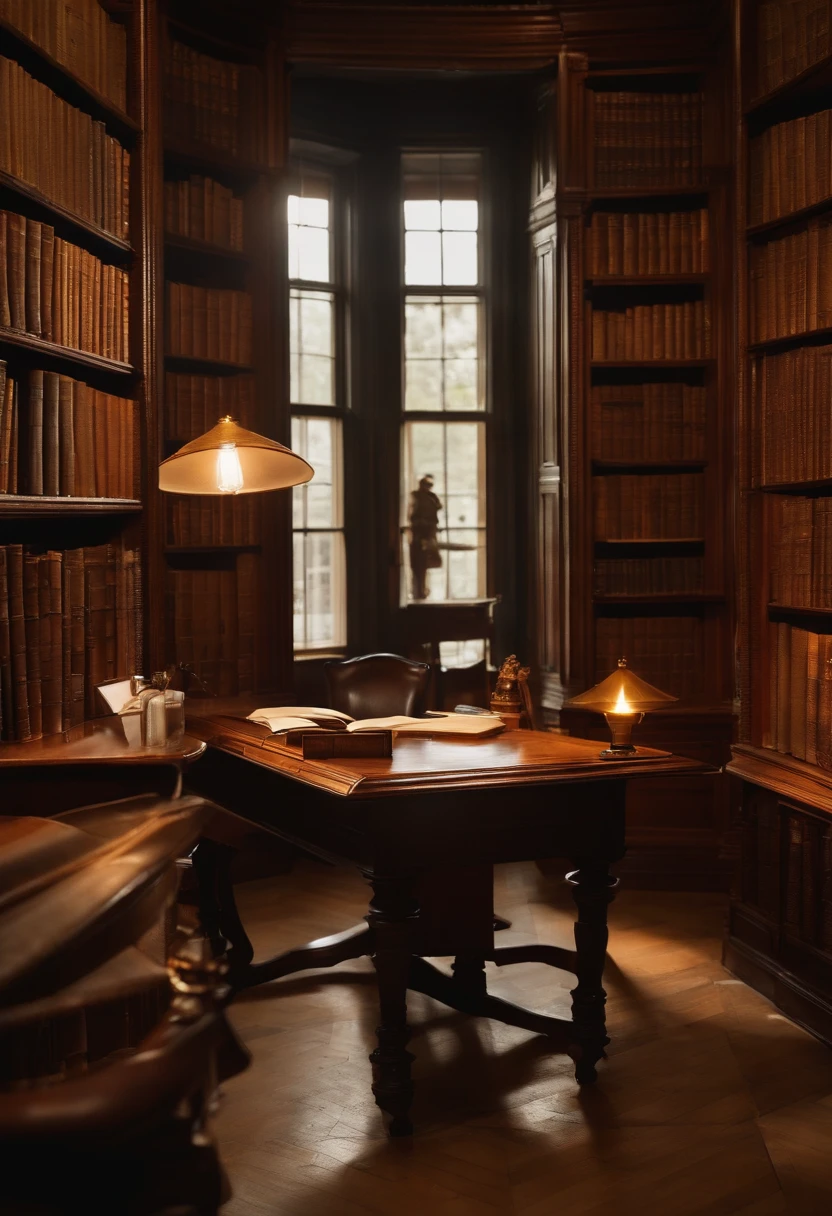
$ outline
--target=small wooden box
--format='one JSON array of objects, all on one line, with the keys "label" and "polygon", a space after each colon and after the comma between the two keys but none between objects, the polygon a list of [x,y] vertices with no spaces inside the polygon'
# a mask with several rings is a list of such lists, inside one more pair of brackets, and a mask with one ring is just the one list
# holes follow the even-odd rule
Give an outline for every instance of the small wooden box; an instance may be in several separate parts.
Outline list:
[{"label": "small wooden box", "polygon": [[347,758],[377,758],[390,757],[392,753],[392,731],[380,729],[356,732],[338,731],[308,731],[303,733],[301,739],[302,755],[304,759],[321,759],[338,757]]}]

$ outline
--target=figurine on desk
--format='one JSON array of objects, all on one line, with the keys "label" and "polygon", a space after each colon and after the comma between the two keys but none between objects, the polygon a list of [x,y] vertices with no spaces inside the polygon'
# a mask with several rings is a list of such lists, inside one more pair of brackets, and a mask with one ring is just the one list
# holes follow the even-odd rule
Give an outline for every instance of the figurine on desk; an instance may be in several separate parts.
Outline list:
[{"label": "figurine on desk", "polygon": [[528,685],[529,667],[521,667],[516,655],[511,654],[503,663],[498,673],[495,690],[490,701],[490,709],[502,717],[507,730],[521,729],[525,715],[527,728],[535,729],[534,715]]}]

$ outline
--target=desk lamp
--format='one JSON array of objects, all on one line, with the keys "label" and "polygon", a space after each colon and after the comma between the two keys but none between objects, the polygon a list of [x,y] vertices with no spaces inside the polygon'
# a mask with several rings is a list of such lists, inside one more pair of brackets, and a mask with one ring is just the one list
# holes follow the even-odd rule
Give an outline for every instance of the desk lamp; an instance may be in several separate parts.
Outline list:
[{"label": "desk lamp", "polygon": [[166,492],[207,495],[252,493],[286,488],[307,482],[314,476],[314,470],[303,458],[277,442],[240,427],[230,416],[226,415],[208,432],[186,444],[159,465],[159,489]]},{"label": "desk lamp", "polygon": [[637,751],[631,740],[632,730],[643,718],[645,712],[661,708],[679,699],[661,691],[638,677],[628,669],[626,658],[621,658],[615,671],[598,684],[574,698],[568,704],[569,708],[587,709],[603,713],[611,732],[612,740],[611,746],[600,753],[601,757],[609,759],[620,758],[634,755]]}]

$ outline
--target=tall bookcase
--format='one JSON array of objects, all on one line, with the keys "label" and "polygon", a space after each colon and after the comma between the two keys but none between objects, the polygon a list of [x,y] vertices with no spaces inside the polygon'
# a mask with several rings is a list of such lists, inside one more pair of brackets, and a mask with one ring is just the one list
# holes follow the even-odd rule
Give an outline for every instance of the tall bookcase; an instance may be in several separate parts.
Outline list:
[{"label": "tall bookcase", "polygon": [[[730,233],[727,150],[714,137],[727,113],[718,64],[599,70],[573,56],[561,85],[563,165],[559,187],[560,211],[574,213],[562,238],[566,244],[571,360],[567,373],[571,419],[571,518],[569,526],[573,655],[566,696],[607,676],[622,655],[642,677],[680,698],[677,707],[648,718],[640,729],[641,741],[721,764],[727,759],[732,730],[730,526],[730,264],[723,255]],[[726,886],[730,869],[729,796],[724,782],[710,777],[680,784],[633,786],[629,816],[632,872],[652,884]],[[603,723],[566,708],[560,720],[576,734],[603,736]]]},{"label": "tall bookcase", "polygon": [[0,145],[0,422],[0,684],[2,688],[2,739],[25,739],[58,732],[96,712],[94,684],[138,669],[142,662],[144,625],[142,559],[143,446],[148,356],[144,335],[152,306],[146,298],[147,243],[146,178],[148,166],[144,56],[145,4],[103,7],[93,0],[55,6],[54,21],[40,22],[40,6],[5,0],[0,5],[0,94],[3,117]]},{"label": "tall bookcase", "polygon": [[832,3],[816,1],[735,4],[737,120],[740,386],[738,452],[740,737],[730,769],[743,781],[741,881],[731,909],[725,949],[726,964],[809,1027],[832,1042],[832,700],[832,548],[829,521],[832,510],[829,403],[832,386],[832,271],[829,248],[832,214],[832,165],[830,159],[832,56]]},{"label": "tall bookcase", "polygon": [[[280,71],[272,44],[240,19],[230,38],[227,21],[212,23],[204,13],[194,18],[194,4],[166,5],[161,29],[162,65],[164,264],[162,440],[164,455],[211,427],[228,412],[245,426],[286,440],[285,352],[281,349],[280,302],[272,297],[279,257],[277,169],[282,160],[283,138],[274,121],[278,103]],[[228,695],[287,682],[285,640],[291,637],[287,594],[272,584],[276,571],[290,567],[279,551],[285,529],[286,496],[242,495],[234,501],[167,495],[161,509],[159,578],[164,588],[164,625],[157,647],[166,660],[188,664],[196,677],[192,691]]]}]

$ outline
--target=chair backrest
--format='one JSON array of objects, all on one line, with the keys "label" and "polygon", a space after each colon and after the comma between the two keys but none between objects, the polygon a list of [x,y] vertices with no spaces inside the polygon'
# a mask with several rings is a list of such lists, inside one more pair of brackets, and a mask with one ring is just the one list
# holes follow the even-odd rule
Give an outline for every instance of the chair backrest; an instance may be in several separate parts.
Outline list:
[{"label": "chair backrest", "polygon": [[323,665],[328,688],[330,707],[356,718],[378,717],[396,715],[421,716],[426,710],[426,697],[431,671],[429,664],[404,658],[396,654],[380,653],[343,660],[332,660]]}]

